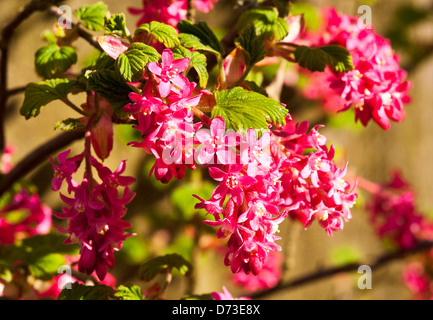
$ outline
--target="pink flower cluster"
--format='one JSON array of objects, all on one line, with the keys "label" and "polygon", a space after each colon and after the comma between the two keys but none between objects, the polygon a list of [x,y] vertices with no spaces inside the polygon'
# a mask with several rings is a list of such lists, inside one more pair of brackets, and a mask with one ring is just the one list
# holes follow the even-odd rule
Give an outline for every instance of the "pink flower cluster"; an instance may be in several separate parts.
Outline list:
[{"label": "pink flower cluster", "polygon": [[[227,244],[228,248],[224,260],[225,264],[231,267],[232,273],[259,274],[269,253],[282,249],[274,242],[281,238],[277,236],[279,224],[288,216],[300,220],[306,228],[316,219],[331,237],[332,232],[343,228],[344,221],[351,218],[350,210],[357,196],[351,189],[350,185],[344,178],[347,169],[338,169],[333,162],[333,148],[329,149],[325,146],[326,138],[319,134],[316,126],[307,134],[308,122],[296,125],[288,117],[286,126],[280,129],[266,132],[257,140],[253,129],[248,130],[240,145],[240,153],[231,155],[238,158],[236,164],[209,166],[210,176],[219,183],[209,200],[204,200],[197,197],[201,202],[196,205],[214,216],[215,221],[207,220],[206,224],[219,227],[217,234],[218,238],[230,237]],[[316,150],[306,154],[306,150]],[[212,126],[216,120],[221,121],[216,118],[212,121]]]},{"label": "pink flower cluster", "polygon": [[[66,181],[68,193],[73,197],[67,197],[61,193],[60,195],[65,204],[62,209],[62,213],[55,213],[56,216],[62,219],[67,219],[69,223],[66,229],[58,229],[70,235],[64,243],[80,243],[80,250],[79,271],[89,274],[95,272],[99,279],[103,280],[107,272],[107,267],[112,268],[114,264],[114,251],[120,249],[124,240],[132,234],[125,234],[125,229],[130,228],[130,224],[122,219],[126,211],[126,206],[133,198],[135,194],[131,194],[128,186],[136,180],[134,178],[121,175],[125,169],[125,161],[124,159],[114,173],[95,158],[84,153],[68,158],[70,149],[59,154],[57,158],[58,165],[51,159],[54,170],[54,177],[52,181],[52,189],[56,191],[60,190],[62,183]],[[86,169],[81,184],[72,179],[72,175],[77,171],[82,161],[86,161]],[[92,174],[92,169],[96,170],[100,181],[95,180]],[[119,188],[123,188],[123,192],[119,192]]]},{"label": "pink flower cluster", "polygon": [[[188,168],[194,170],[197,164],[208,168],[210,176],[219,183],[209,200],[200,199],[195,208],[204,209],[215,218],[204,222],[208,225],[218,227],[217,238],[228,238],[227,251],[224,260],[234,273],[259,274],[269,252],[278,251],[282,248],[276,243],[279,224],[288,216],[301,221],[307,227],[316,219],[329,235],[334,231],[343,229],[344,220],[350,219],[350,209],[357,196],[351,191],[349,183],[344,180],[346,169],[338,169],[333,162],[334,150],[325,146],[326,139],[318,133],[318,127],[313,128],[308,134],[308,122],[297,125],[287,116],[287,126],[278,130],[256,132],[253,128],[242,134],[227,130],[224,119],[218,116],[211,120],[199,110],[202,98],[207,99],[209,94],[204,90],[198,90],[195,83],[188,80],[182,73],[189,68],[189,58],[175,59],[170,49],[164,49],[161,64],[154,62],[149,63],[145,76],[147,80],[141,94],[130,93],[131,103],[124,108],[138,124],[135,128],[141,133],[142,140],[129,143],[156,157],[150,173],[158,180],[165,183],[173,179],[181,179]],[[202,121],[193,124],[194,115],[198,116]],[[315,149],[309,155],[305,151]]]},{"label": "pink flower cluster", "polygon": [[418,300],[433,300],[433,278],[431,274],[431,271],[433,267],[433,250],[430,249],[418,256],[416,260],[413,260],[407,263],[407,264],[404,268],[402,276],[404,284],[405,284],[413,295],[413,299]]},{"label": "pink flower cluster", "polygon": [[[52,215],[51,209],[40,201],[38,194],[31,194],[25,187],[21,187],[16,193],[11,194],[11,199],[0,210],[0,245],[13,244],[17,240],[39,234],[47,234],[51,229],[52,223],[51,219]],[[7,145],[0,161],[0,172],[4,174],[8,173],[13,167],[11,159],[15,151],[14,146]],[[10,214],[15,214],[15,217],[11,219]]]},{"label": "pink flower cluster", "polygon": [[[343,111],[353,107],[355,112],[355,119],[360,121],[365,126],[372,119],[380,125],[385,130],[389,129],[392,121],[401,122],[405,117],[404,104],[410,101],[408,94],[410,83],[406,79],[406,72],[400,68],[398,55],[394,53],[388,40],[375,33],[372,28],[358,23],[358,18],[340,14],[333,8],[329,8],[324,15],[323,28],[319,32],[306,35],[302,42],[312,46],[337,45],[343,46],[351,53],[354,69],[346,73],[333,72],[329,68],[323,73],[313,75],[313,83],[306,88],[306,96],[324,99],[327,108],[332,110]],[[317,89],[317,84],[321,89]]]},{"label": "pink flower cluster", "polygon": [[233,281],[238,285],[244,288],[248,292],[253,292],[257,291],[261,289],[266,289],[274,287],[277,285],[282,275],[282,268],[283,256],[276,252],[270,252],[267,257],[264,264],[261,272],[259,275],[255,276],[251,273],[248,275],[243,272],[242,271],[233,275]]},{"label": "pink flower cluster", "polygon": [[415,195],[406,181],[404,181],[398,171],[394,171],[390,182],[381,186],[378,191],[374,193],[370,203],[368,203],[367,208],[371,215],[370,220],[378,235],[382,238],[388,239],[400,249],[411,249],[422,240],[433,240],[433,223],[426,218],[426,216],[419,212],[415,204]]},{"label": "pink flower cluster", "polygon": [[156,160],[151,172],[157,180],[166,183],[172,179],[182,179],[187,168],[194,170],[196,166],[194,161],[195,153],[193,146],[194,132],[201,127],[202,123],[192,124],[194,114],[192,108],[199,103],[202,94],[195,89],[196,84],[188,80],[182,73],[189,67],[190,59],[186,58],[174,60],[172,51],[167,49],[162,52],[162,61],[161,65],[154,62],[148,65],[151,76],[147,82],[142,94],[130,93],[130,98],[133,102],[125,106],[124,111],[130,113],[132,118],[138,121],[138,125],[134,128],[142,133],[142,142],[131,142],[132,146],[141,148],[146,152],[155,156]]},{"label": "pink flower cluster", "polygon": [[[16,240],[39,234],[46,234],[51,230],[52,222],[52,210],[41,202],[38,195],[29,193],[23,186],[18,193],[13,195],[11,202],[4,206],[0,211],[0,245],[11,244],[15,243]],[[7,216],[12,213],[18,213],[22,214],[18,221],[10,221]]]},{"label": "pink flower cluster", "polygon": [[248,297],[244,297],[234,298],[233,296],[228,289],[224,286],[222,287],[224,292],[212,292],[211,295],[214,300],[250,300],[252,299]]},{"label": "pink flower cluster", "polygon": [[[136,24],[138,26],[145,23],[149,23],[152,21],[159,21],[170,25],[176,27],[178,21],[186,19],[187,11],[187,0],[142,0],[143,8],[128,7],[129,13],[133,15],[141,15],[141,17]],[[194,0],[193,3],[194,7],[200,11],[204,12],[208,12],[213,9],[214,5],[218,0]]]}]

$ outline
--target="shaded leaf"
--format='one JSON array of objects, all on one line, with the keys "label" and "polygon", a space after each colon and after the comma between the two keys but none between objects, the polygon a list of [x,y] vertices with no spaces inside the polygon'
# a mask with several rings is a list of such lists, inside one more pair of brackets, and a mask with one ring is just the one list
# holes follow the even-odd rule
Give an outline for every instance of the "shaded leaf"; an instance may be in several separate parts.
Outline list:
[{"label": "shaded leaf", "polygon": [[71,66],[77,62],[77,55],[74,48],[67,46],[62,46],[60,47],[56,44],[50,44],[39,49],[35,54],[35,65],[37,73],[46,79],[58,77],[68,70]]},{"label": "shaded leaf", "polygon": [[159,274],[164,273],[170,272],[174,268],[178,270],[181,274],[187,276],[191,276],[193,272],[193,267],[190,262],[189,262],[181,256],[177,254],[168,254],[166,255],[157,257],[150,260],[146,262],[140,266],[139,275],[140,279],[144,281],[150,281]]},{"label": "shaded leaf", "polygon": [[205,22],[199,22],[194,24],[190,21],[186,20],[182,20],[178,22],[177,27],[180,33],[179,35],[179,39],[182,45],[188,48],[191,48],[195,50],[212,52],[219,56],[225,53],[217,37]]},{"label": "shaded leaf", "polygon": [[70,93],[75,93],[83,90],[78,81],[65,79],[52,79],[28,84],[25,91],[25,95],[23,104],[20,110],[20,114],[24,116],[27,119],[37,116],[42,108],[50,102],[59,99],[65,98]]},{"label": "shaded leaf", "polygon": [[110,287],[105,285],[97,284],[93,286],[88,286],[81,284],[77,282],[73,282],[70,289],[64,288],[60,293],[57,300],[107,300],[114,297],[114,293],[115,293],[114,289]]},{"label": "shaded leaf", "polygon": [[324,46],[315,48],[310,48],[306,46],[301,46],[296,48],[295,53],[295,58],[297,62],[300,66],[309,70],[313,72],[317,71],[322,72],[324,71],[327,65],[333,69],[338,72],[346,72],[354,69],[351,56],[347,49],[341,46],[335,45],[328,45]]}]

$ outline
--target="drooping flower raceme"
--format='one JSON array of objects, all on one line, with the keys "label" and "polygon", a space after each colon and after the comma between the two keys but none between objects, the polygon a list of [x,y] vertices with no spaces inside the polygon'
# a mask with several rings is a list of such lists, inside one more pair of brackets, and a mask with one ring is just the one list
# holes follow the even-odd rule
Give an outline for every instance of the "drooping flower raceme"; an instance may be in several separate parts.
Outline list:
[{"label": "drooping flower raceme", "polygon": [[345,47],[351,55],[354,66],[354,69],[346,73],[341,73],[333,71],[328,68],[322,73],[315,73],[311,75],[313,81],[304,89],[307,97],[323,100],[327,110],[343,111],[353,107],[355,114],[355,119],[360,121],[364,126],[372,119],[384,129],[389,129],[392,121],[401,122],[405,117],[404,105],[410,101],[408,94],[410,83],[406,78],[406,72],[400,68],[398,55],[393,52],[390,41],[375,33],[373,27],[366,27],[358,25],[358,18],[340,14],[333,7],[324,12],[323,28],[316,33],[306,33],[300,41],[311,46],[338,45]]},{"label": "drooping flower raceme", "polygon": [[[199,165],[207,167],[210,175],[218,184],[208,200],[195,197],[200,201],[195,208],[204,209],[214,218],[204,221],[208,225],[217,227],[216,237],[228,239],[224,263],[231,268],[232,272],[258,275],[261,271],[269,253],[281,250],[278,241],[279,224],[288,217],[299,220],[307,227],[316,219],[330,236],[333,231],[341,230],[345,221],[351,218],[350,209],[357,196],[344,178],[347,168],[338,169],[333,162],[334,150],[326,147],[326,138],[318,133],[319,126],[307,133],[309,123],[295,124],[288,115],[285,127],[275,130],[259,131],[250,128],[244,134],[228,131],[224,119],[218,116],[211,119],[202,117],[200,122],[193,123],[194,116],[200,113],[198,109],[202,98],[208,99],[208,93],[196,89],[196,84],[189,81],[185,74],[189,68],[189,59],[175,59],[170,49],[165,49],[162,54],[162,63],[150,62],[145,74],[146,83],[140,95],[135,93],[130,93],[131,103],[124,108],[138,124],[134,128],[141,133],[142,140],[129,143],[156,158],[150,173],[158,180],[165,183],[173,179],[182,179],[187,168],[193,170]],[[305,150],[314,150],[307,154]]]},{"label": "drooping flower raceme", "polygon": [[418,243],[423,240],[429,240],[433,239],[433,223],[423,214],[419,212],[415,204],[415,195],[410,186],[401,176],[398,171],[394,171],[390,182],[382,185],[378,189],[372,196],[371,201],[367,204],[366,208],[370,213],[370,220],[378,235],[382,238],[388,239],[400,249],[411,249]]},{"label": "drooping flower raceme", "polygon": [[[125,160],[121,162],[117,170],[113,172],[93,157],[83,154],[70,158],[66,158],[70,150],[61,153],[58,157],[59,164],[54,164],[55,174],[53,181],[53,190],[60,190],[65,172],[72,174],[76,172],[83,158],[86,158],[86,171],[82,181],[78,183],[68,176],[66,180],[71,198],[61,193],[60,195],[65,204],[61,213],[54,213],[57,217],[68,220],[68,228],[60,230],[70,235],[64,243],[80,243],[80,250],[79,271],[91,274],[95,271],[100,280],[104,279],[108,268],[112,268],[114,264],[114,251],[120,249],[124,240],[131,235],[124,232],[132,225],[122,219],[126,211],[126,205],[131,201],[135,194],[131,194],[128,186],[136,180],[122,175],[125,169]],[[100,182],[96,181],[90,173],[91,167],[97,172]],[[123,192],[119,193],[119,188],[123,188]]]}]

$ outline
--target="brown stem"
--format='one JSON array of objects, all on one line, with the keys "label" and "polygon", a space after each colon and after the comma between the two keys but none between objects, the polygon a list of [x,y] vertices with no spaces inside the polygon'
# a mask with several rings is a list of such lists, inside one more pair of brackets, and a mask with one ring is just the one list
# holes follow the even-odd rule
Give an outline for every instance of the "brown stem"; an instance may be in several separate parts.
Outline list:
[{"label": "brown stem", "polygon": [[[8,60],[10,43],[13,37],[15,29],[34,12],[46,9],[47,5],[47,0],[32,0],[21,8],[15,17],[3,27],[1,31],[0,48],[0,153],[3,153],[5,145],[4,120],[8,97],[10,96],[7,87],[8,64]],[[62,2],[59,0],[52,0],[51,3],[57,3]]]},{"label": "brown stem", "polygon": [[[94,47],[99,50],[101,50],[101,48],[98,42],[94,36],[83,29],[79,27],[77,28],[76,28],[76,23],[75,25],[72,21],[68,20],[64,21],[68,24],[70,24],[72,28],[78,29],[77,30],[78,35]],[[63,12],[56,6],[51,6],[50,8],[50,12],[58,17],[63,17]]]},{"label": "brown stem", "polygon": [[59,135],[44,143],[29,153],[8,173],[0,179],[0,196],[10,188],[16,182],[43,162],[52,154],[68,145],[76,140],[82,139],[84,136],[84,132],[75,131],[73,132],[66,132]]},{"label": "brown stem", "polygon": [[270,289],[257,292],[249,295],[253,299],[260,299],[272,294],[285,290],[292,289],[299,286],[311,283],[315,281],[327,278],[340,273],[357,271],[360,265],[369,265],[373,271],[374,270],[389,263],[403,258],[409,255],[411,255],[433,247],[433,241],[425,241],[420,243],[410,250],[402,250],[390,253],[387,253],[379,257],[372,263],[351,263],[346,265],[317,271],[284,283]]}]

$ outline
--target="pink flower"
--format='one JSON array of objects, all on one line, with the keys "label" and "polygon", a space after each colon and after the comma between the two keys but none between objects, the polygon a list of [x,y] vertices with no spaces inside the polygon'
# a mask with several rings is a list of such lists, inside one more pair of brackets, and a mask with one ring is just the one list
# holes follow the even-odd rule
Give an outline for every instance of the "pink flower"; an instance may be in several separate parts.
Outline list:
[{"label": "pink flower", "polygon": [[223,286],[223,291],[222,293],[218,292],[212,292],[211,295],[214,300],[251,300],[250,298],[246,297],[244,297],[234,298],[230,292],[229,292],[225,286]]},{"label": "pink flower", "polygon": [[152,62],[148,64],[148,68],[153,74],[157,76],[160,81],[158,86],[161,97],[167,97],[172,89],[172,83],[175,87],[175,89],[182,90],[184,86],[189,85],[188,79],[179,73],[186,71],[189,66],[190,62],[190,58],[183,58],[174,60],[172,51],[169,49],[165,49],[162,54],[162,62],[160,66],[156,62]]},{"label": "pink flower", "polygon": [[52,180],[52,190],[57,191],[60,189],[64,179],[66,179],[68,186],[68,191],[75,187],[75,183],[72,179],[72,174],[75,173],[83,157],[82,154],[71,158],[67,158],[71,150],[70,149],[60,153],[57,158],[59,164],[55,165],[51,156],[50,161],[53,167],[54,171],[54,176]]},{"label": "pink flower", "polygon": [[[324,13],[324,27],[317,33],[309,33],[301,40],[311,46],[338,45],[345,47],[351,54],[355,69],[345,73],[340,73],[327,69],[319,75],[309,73],[313,82],[306,87],[305,96],[320,100],[325,104],[328,110],[339,111],[345,111],[352,107],[355,112],[355,120],[360,121],[365,127],[372,118],[377,123],[385,130],[389,129],[392,121],[400,122],[405,118],[404,105],[410,102],[408,94],[411,85],[406,79],[406,72],[400,68],[398,55],[394,54],[389,41],[379,35],[371,28],[359,28],[358,23],[358,18],[339,14],[335,9],[331,8]],[[330,105],[335,102],[335,106]]]},{"label": "pink flower", "polygon": [[245,139],[245,143],[241,147],[241,163],[248,166],[247,172],[249,176],[254,176],[260,173],[267,172],[270,168],[273,161],[270,155],[269,149],[270,141],[270,132],[264,132],[260,138],[261,139],[257,139],[257,134],[256,130],[252,129],[248,129]]},{"label": "pink flower", "polygon": [[133,15],[141,15],[141,18],[137,21],[136,25],[137,27],[145,23],[149,23],[152,21],[157,21],[165,23],[175,27],[180,20],[186,19],[187,3],[185,0],[160,0],[156,1],[148,0],[142,0],[143,8],[141,9],[130,7],[128,7],[128,11]]},{"label": "pink flower", "polygon": [[[5,205],[0,211],[0,245],[11,244],[18,238],[33,236],[39,234],[46,234],[51,230],[52,224],[52,212],[50,208],[42,203],[41,202],[37,194],[30,194],[26,189],[22,188],[19,192],[13,195],[11,202]],[[7,215],[12,212],[23,212],[23,217],[17,221],[9,221]]]},{"label": "pink flower", "polygon": [[270,252],[272,253],[268,254],[260,274],[256,276],[252,274],[247,275],[243,272],[236,273],[233,277],[234,282],[238,285],[244,288],[249,292],[254,292],[261,289],[268,289],[273,287],[277,284],[281,277],[282,273],[281,267],[283,260],[282,255],[275,252]]},{"label": "pink flower", "polygon": [[226,164],[236,164],[236,155],[227,148],[237,146],[241,140],[241,135],[234,132],[230,132],[226,133],[226,125],[222,117],[217,117],[212,120],[210,127],[210,131],[202,129],[197,132],[196,135],[197,140],[203,145],[198,155],[198,161],[202,164],[213,164],[215,155],[217,159],[217,163]]},{"label": "pink flower", "polygon": [[378,191],[374,193],[372,198],[366,207],[370,214],[370,220],[377,233],[380,237],[390,239],[399,249],[412,249],[420,240],[431,240],[433,236],[431,231],[433,226],[432,222],[426,219],[424,215],[417,210],[415,203],[415,195],[408,183],[404,181],[398,171],[394,171],[390,182],[382,185]]}]

